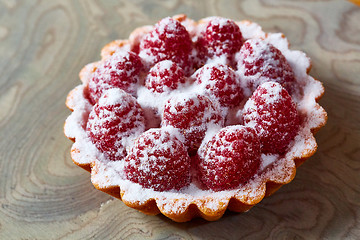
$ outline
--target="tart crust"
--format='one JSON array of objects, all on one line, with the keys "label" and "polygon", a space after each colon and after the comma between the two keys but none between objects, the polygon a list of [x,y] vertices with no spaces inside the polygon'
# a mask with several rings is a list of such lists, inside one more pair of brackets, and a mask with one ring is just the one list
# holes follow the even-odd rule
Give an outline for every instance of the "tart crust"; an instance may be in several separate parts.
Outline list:
[{"label": "tart crust", "polygon": [[[226,209],[237,212],[247,211],[261,201],[264,197],[269,196],[275,192],[282,186],[292,181],[295,176],[297,168],[316,152],[317,146],[314,135],[327,122],[327,112],[317,103],[325,92],[322,84],[307,74],[311,68],[310,60],[301,54],[302,59],[307,59],[308,63],[304,73],[311,82],[317,86],[317,89],[305,98],[312,98],[308,101],[315,103],[308,114],[310,117],[314,112],[318,121],[309,128],[309,133],[302,136],[304,141],[301,152],[284,159],[282,166],[269,165],[261,174],[261,181],[255,182],[256,189],[253,189],[254,184],[247,184],[239,190],[225,191],[225,194],[210,193],[188,199],[185,195],[167,197],[166,194],[162,194],[137,200],[126,195],[129,188],[123,188],[111,179],[114,173],[110,166],[97,159],[96,154],[90,154],[85,151],[80,142],[84,142],[85,126],[91,108],[91,104],[86,100],[86,89],[88,81],[100,62],[90,63],[81,70],[79,76],[82,84],[72,90],[67,96],[66,105],[72,112],[65,123],[64,130],[66,136],[74,142],[71,151],[71,157],[74,163],[91,173],[91,180],[95,188],[123,201],[128,206],[150,215],[155,215],[161,213],[177,222],[186,222],[198,216],[212,222],[222,217]],[[116,40],[106,45],[101,52],[102,61],[112,55],[116,50],[121,49],[131,50],[138,44],[144,34],[151,30],[153,26],[145,26],[136,29],[131,33],[128,40]],[[192,35],[196,26],[207,22],[208,18],[202,19],[196,22],[183,15],[177,15],[172,18],[180,20]],[[258,25],[249,21],[235,22],[241,27],[255,29],[252,34],[267,39],[272,34],[264,33]],[[284,172],[280,174],[272,174],[275,168]],[[280,38],[287,42],[285,36],[281,34]],[[296,52],[289,50],[287,45],[287,51]]]}]

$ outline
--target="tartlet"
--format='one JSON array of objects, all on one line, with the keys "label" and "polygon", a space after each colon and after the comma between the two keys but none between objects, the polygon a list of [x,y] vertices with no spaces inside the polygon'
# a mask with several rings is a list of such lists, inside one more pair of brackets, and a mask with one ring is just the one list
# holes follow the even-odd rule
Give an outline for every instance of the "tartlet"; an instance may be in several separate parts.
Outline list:
[{"label": "tartlet", "polygon": [[64,131],[66,136],[74,142],[70,153],[74,163],[91,173],[91,181],[96,188],[121,200],[128,206],[150,215],[161,213],[177,222],[184,222],[198,216],[210,221],[219,219],[227,209],[237,212],[245,212],[295,177],[296,169],[316,151],[317,146],[314,135],[326,122],[327,114],[318,102],[324,93],[322,84],[308,74],[311,68],[311,61],[303,52],[290,50],[288,41],[282,33],[266,33],[255,23],[248,21],[237,22],[219,17],[209,17],[196,22],[182,15],[160,20],[155,26],[144,26],[134,30],[128,40],[116,40],[106,45],[101,52],[101,60],[84,66],[79,75],[82,83],[68,94],[66,105],[72,112],[65,122]]}]

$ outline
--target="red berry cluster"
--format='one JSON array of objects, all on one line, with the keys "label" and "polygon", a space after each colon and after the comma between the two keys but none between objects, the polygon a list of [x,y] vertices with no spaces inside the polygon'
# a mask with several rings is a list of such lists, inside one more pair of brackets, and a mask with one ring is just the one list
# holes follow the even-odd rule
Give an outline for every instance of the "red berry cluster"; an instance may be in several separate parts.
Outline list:
[{"label": "red berry cluster", "polygon": [[176,63],[187,72],[191,71],[190,55],[192,48],[192,42],[189,34],[185,27],[178,21],[168,17],[163,19],[156,24],[153,30],[148,33],[140,43],[140,49],[139,56],[143,59],[147,66],[151,66],[163,60],[170,60]]},{"label": "red berry cluster", "polygon": [[136,91],[136,85],[139,79],[139,74],[143,66],[141,60],[139,56],[132,52],[124,51],[119,51],[114,53],[110,58],[100,64],[97,68],[89,82],[88,85],[90,100],[94,105],[102,95],[107,89],[115,88],[119,88],[133,95]]},{"label": "red berry cluster", "polygon": [[180,84],[184,84],[186,79],[184,73],[183,69],[178,66],[177,64],[170,60],[164,60],[159,62],[152,67],[149,72],[145,80],[145,86],[150,90],[158,93],[169,92],[178,88]]},{"label": "red berry cluster", "polygon": [[125,148],[127,139],[135,134],[139,134],[145,130],[145,121],[142,109],[133,96],[118,88],[113,88],[106,91],[99,100],[90,113],[86,127],[90,138],[97,148],[103,152],[111,160],[116,160],[124,158],[126,156],[126,152]]},{"label": "red berry cluster", "polygon": [[[294,92],[296,81],[293,70],[279,49],[262,39],[244,39],[238,24],[229,19],[213,17],[198,26],[201,30],[192,40],[186,28],[181,22],[171,18],[166,18],[160,21],[140,39],[138,53],[120,50],[99,64],[88,84],[89,100],[95,105],[89,116],[86,130],[91,141],[110,160],[124,161],[126,179],[157,191],[178,190],[190,184],[194,168],[203,188],[215,191],[233,189],[249,181],[259,170],[262,154],[284,154],[298,133],[301,124],[300,117],[291,96]],[[162,105],[154,110],[161,118],[161,127],[145,130],[146,120],[143,111],[136,98],[140,89],[146,89],[151,96]],[[242,113],[244,125],[227,126],[230,111]]]},{"label": "red berry cluster", "polygon": [[209,127],[216,125],[223,126],[224,120],[220,113],[220,109],[218,105],[205,96],[194,94],[190,95],[171,97],[164,105],[162,124],[164,126],[172,126],[180,130],[184,137],[184,144],[191,150],[197,150],[205,136],[205,134]]},{"label": "red berry cluster", "polygon": [[234,188],[250,179],[254,175],[258,169],[260,164],[260,143],[256,135],[255,131],[251,128],[238,125],[223,128],[209,141],[198,150],[198,158],[201,181],[209,188],[215,191]]},{"label": "red berry cluster", "polygon": [[233,60],[235,53],[239,51],[243,43],[242,34],[238,25],[233,21],[229,19],[216,17],[210,19],[204,30],[198,38],[197,42],[195,44],[198,51],[198,57],[200,65],[206,63],[208,59],[218,58],[222,58],[222,60],[231,65],[234,65]]},{"label": "red berry cluster", "polygon": [[268,82],[259,86],[247,102],[244,108],[244,114],[243,114],[245,125],[249,126],[253,126],[258,133],[262,146],[262,150],[264,153],[281,154],[286,151],[289,143],[293,140],[297,133],[300,126],[300,118],[295,105],[287,91],[278,83],[274,82]]},{"label": "red berry cluster", "polygon": [[294,73],[290,65],[279,49],[261,39],[248,39],[243,45],[239,52],[238,67],[239,71],[243,72],[244,78],[248,83],[248,87],[253,91],[260,85],[265,82],[273,81],[281,84],[288,92],[293,92],[293,86],[292,86],[295,81]]},{"label": "red berry cluster", "polygon": [[190,183],[190,158],[182,142],[172,132],[167,130],[164,127],[159,129],[152,129],[145,132],[137,138],[134,144],[130,149],[129,153],[125,159],[125,173],[128,179],[145,187],[160,191],[174,189],[178,190]]},{"label": "red berry cluster", "polygon": [[204,92],[211,97],[215,98],[222,106],[227,107],[233,107],[238,105],[243,99],[243,91],[240,85],[239,80],[234,70],[232,70],[229,66],[222,64],[208,64],[199,69],[196,75],[196,84],[198,84],[200,88],[203,88]]}]

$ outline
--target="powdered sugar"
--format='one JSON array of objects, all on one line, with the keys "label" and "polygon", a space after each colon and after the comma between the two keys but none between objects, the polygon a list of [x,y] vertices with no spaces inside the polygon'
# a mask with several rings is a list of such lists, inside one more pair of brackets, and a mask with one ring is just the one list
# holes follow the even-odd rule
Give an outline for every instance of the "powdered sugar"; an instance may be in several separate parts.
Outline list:
[{"label": "powdered sugar", "polygon": [[185,84],[186,78],[185,78],[183,69],[178,66],[177,64],[170,60],[163,60],[154,65],[150,70],[145,80],[145,86],[152,91],[156,93],[170,92],[180,87]]},{"label": "powdered sugar", "polygon": [[197,149],[201,142],[208,128],[208,125],[215,124],[222,126],[224,121],[222,116],[220,113],[220,106],[210,100],[205,96],[199,95],[195,92],[191,92],[184,95],[176,95],[171,98],[165,103],[162,118],[162,126],[172,126],[179,129],[183,133],[185,140],[184,144],[190,149]]},{"label": "powdered sugar", "polygon": [[216,61],[205,65],[194,73],[196,79],[195,83],[199,85],[199,89],[202,89],[205,94],[211,98],[214,98],[215,101],[220,103],[224,107],[233,107],[238,105],[243,99],[243,91],[241,87],[240,80],[239,76],[228,66],[223,64],[219,64]]},{"label": "powdered sugar", "polygon": [[139,80],[139,73],[142,68],[141,60],[140,60],[139,56],[132,52],[123,49],[119,49],[115,53],[98,64],[96,69],[89,80],[87,81],[88,83],[89,96],[92,103],[96,103],[102,95],[105,90],[112,88],[120,88],[133,95],[136,91],[136,87]]},{"label": "powdered sugar", "polygon": [[133,182],[138,183],[145,188],[150,188],[159,191],[163,191],[175,189],[177,190],[190,184],[190,158],[184,145],[176,136],[178,134],[172,134],[175,129],[171,128],[155,128],[147,131],[140,135],[135,141],[134,145],[130,148],[124,164],[124,170],[127,179]]},{"label": "powdered sugar", "polygon": [[[73,111],[66,121],[64,129],[66,136],[76,140],[72,148],[72,159],[80,165],[93,165],[91,180],[94,184],[102,188],[114,186],[120,186],[123,202],[136,202],[141,205],[152,199],[156,200],[157,205],[162,212],[169,214],[182,214],[190,204],[195,204],[204,211],[208,210],[215,211],[228,204],[230,198],[236,197],[239,201],[253,205],[260,201],[265,193],[265,181],[272,181],[283,184],[291,181],[295,173],[295,164],[293,159],[311,156],[317,146],[310,129],[321,127],[325,122],[326,116],[323,109],[317,104],[316,100],[324,91],[322,85],[306,73],[310,66],[310,61],[303,52],[289,50],[287,40],[280,34],[265,34],[257,24],[245,21],[237,22],[244,38],[263,38],[281,51],[291,66],[297,83],[303,86],[303,94],[292,99],[297,103],[297,110],[304,116],[304,121],[298,133],[285,156],[271,155],[262,154],[261,159],[260,171],[244,185],[234,190],[228,190],[216,192],[202,189],[194,182],[178,191],[174,190],[161,192],[145,188],[136,183],[130,181],[125,178],[122,161],[110,162],[94,145],[87,136],[85,129],[87,119],[92,107],[84,93],[93,70],[93,65],[89,65],[83,72],[82,77],[83,84],[74,89],[68,97],[67,104]],[[142,85],[136,89],[137,101],[144,110],[147,123],[147,128],[160,126],[160,118],[166,101],[173,97],[179,98],[188,95],[190,90],[204,95],[204,91],[191,85],[191,77],[187,84],[168,93],[160,94],[155,94]],[[192,30],[192,39],[196,39],[196,33],[203,31],[205,24],[210,19],[205,19],[198,25],[192,25],[190,21],[186,21],[186,28]],[[209,141],[220,129],[219,124],[208,125],[203,144]],[[108,97],[107,104],[119,104],[118,98]],[[246,97],[250,96],[250,91],[242,81],[241,87],[247,92]],[[209,60],[212,65],[223,61],[217,58]],[[183,135],[173,128],[173,134],[181,139]],[[222,108],[222,116],[227,116],[228,108]],[[133,140],[125,143],[128,149],[132,146]],[[143,61],[149,61],[145,55],[140,53]],[[146,172],[150,171],[144,164],[141,169]],[[247,108],[251,108],[251,101],[247,102]],[[161,26],[158,33],[161,34],[164,30]],[[275,88],[273,94],[280,90]],[[132,72],[126,72],[128,77]],[[240,78],[243,74],[238,71]],[[150,32],[150,26],[146,30]]]},{"label": "powdered sugar", "polygon": [[[293,70],[280,50],[273,46],[270,42],[259,39],[247,39],[237,54],[236,52],[237,67],[237,71],[242,79],[246,82],[247,86],[250,90],[250,93],[256,89],[261,84],[270,80],[281,84],[291,93],[295,93],[292,95],[299,95],[294,83],[295,80]],[[283,48],[283,44],[279,44],[277,41],[277,45]],[[284,42],[283,40],[278,42]]]},{"label": "powdered sugar", "polygon": [[67,119],[64,126],[64,132],[66,136],[72,139],[76,139],[77,137],[82,140],[83,136],[84,130],[86,126],[88,115],[92,109],[92,105],[90,103],[84,95],[84,91],[85,85],[79,85],[70,92],[66,100],[66,104],[73,112]]},{"label": "powdered sugar", "polygon": [[121,159],[126,156],[126,148],[136,136],[140,135],[145,129],[145,123],[142,109],[140,107],[137,103],[136,99],[124,91],[118,88],[113,88],[104,92],[96,105],[95,105],[90,113],[86,129],[87,133],[98,149],[106,154],[109,159],[114,160]]},{"label": "powdered sugar", "polygon": [[261,171],[265,170],[265,168],[275,162],[279,157],[279,155],[273,154],[262,154],[261,157],[261,162],[260,169]]},{"label": "powdered sugar", "polygon": [[146,34],[140,42],[140,46],[139,55],[142,58],[143,62],[147,68],[151,68],[155,64],[160,61],[168,59],[175,62],[187,72],[191,72],[191,67],[189,63],[190,54],[192,50],[192,44],[190,36],[185,27],[179,22],[173,19],[168,17],[163,19],[156,24],[154,28],[150,32]]}]

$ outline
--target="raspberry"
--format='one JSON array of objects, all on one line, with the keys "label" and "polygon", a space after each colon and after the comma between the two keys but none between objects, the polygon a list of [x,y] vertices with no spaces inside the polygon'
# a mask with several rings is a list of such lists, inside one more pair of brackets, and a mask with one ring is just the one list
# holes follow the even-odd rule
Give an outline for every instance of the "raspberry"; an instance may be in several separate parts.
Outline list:
[{"label": "raspberry", "polygon": [[139,134],[145,130],[145,122],[142,109],[134,97],[122,90],[114,87],[113,89],[107,90],[99,100],[90,113],[86,129],[88,135],[97,148],[107,156],[111,161],[120,160],[126,156],[126,142],[132,137]]},{"label": "raspberry", "polygon": [[200,147],[197,157],[198,159],[198,168],[200,172],[200,179],[210,190],[218,191],[231,189],[247,182],[256,172],[259,168],[260,164],[260,144],[255,131],[251,128],[238,125],[223,128],[208,142]]},{"label": "raspberry", "polygon": [[189,185],[190,181],[190,158],[182,142],[175,137],[175,135],[164,129],[152,129],[145,132],[136,139],[134,145],[130,148],[128,156],[125,159],[125,163],[124,168],[127,179],[133,182],[137,183],[146,188],[151,188],[157,191],[164,191],[174,189],[178,190],[185,186]]},{"label": "raspberry", "polygon": [[164,60],[171,60],[176,63],[188,73],[191,69],[190,58],[190,54],[192,50],[192,42],[189,34],[184,26],[178,21],[168,17],[163,19],[155,25],[154,29],[147,34],[140,42],[140,50],[139,55],[147,64],[149,68],[158,62]]},{"label": "raspberry", "polygon": [[300,118],[295,105],[287,91],[278,83],[274,82],[266,82],[259,86],[245,105],[243,114],[245,125],[248,126],[254,127],[258,134],[262,145],[262,152],[267,153],[284,153],[287,149],[289,144],[297,134],[300,124]]},{"label": "raspberry", "polygon": [[243,98],[243,92],[237,77],[234,71],[229,67],[224,64],[208,64],[201,68],[196,75],[196,83],[200,85],[205,91],[205,93],[211,97],[213,97],[219,102],[221,106],[230,107],[237,106]]},{"label": "raspberry", "polygon": [[209,57],[225,55],[231,59],[236,52],[240,50],[242,43],[242,35],[239,27],[234,21],[225,18],[215,17],[210,20],[207,25],[205,30],[199,38],[197,44],[199,51],[200,59],[202,55],[206,55]]},{"label": "raspberry", "polygon": [[280,83],[284,87],[285,87],[290,94],[293,90],[293,84],[295,80],[294,74],[292,69],[286,59],[283,55],[280,50],[279,50],[269,43],[267,43],[261,39],[250,39],[245,42],[241,48],[238,55],[238,68],[239,72],[243,72],[245,78],[248,82],[248,85],[253,92],[259,85],[265,82],[271,81]]},{"label": "raspberry", "polygon": [[169,92],[172,90],[177,89],[179,84],[185,84],[185,78],[183,70],[175,63],[170,60],[164,60],[159,62],[151,68],[149,73],[145,81],[145,86],[154,92],[161,93],[165,92]]},{"label": "raspberry", "polygon": [[119,88],[133,95],[135,92],[136,85],[139,79],[138,75],[142,68],[141,59],[135,53],[126,51],[118,51],[106,60],[100,64],[94,73],[92,78],[90,79],[88,87],[89,91],[89,96],[92,104],[95,104],[101,96],[105,90],[112,88]]},{"label": "raspberry", "polygon": [[185,144],[189,149],[190,151],[198,148],[202,141],[208,128],[213,124],[223,126],[224,120],[220,113],[218,104],[213,103],[208,97],[199,95],[193,94],[192,95],[182,96],[174,96],[167,101],[164,106],[162,124],[164,126],[172,126],[179,129],[179,130],[183,135],[185,139]]}]

